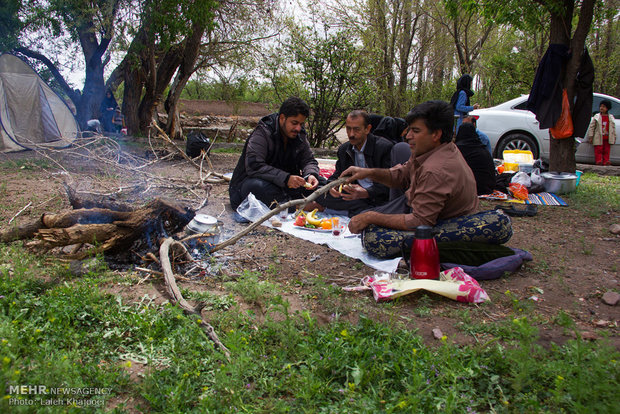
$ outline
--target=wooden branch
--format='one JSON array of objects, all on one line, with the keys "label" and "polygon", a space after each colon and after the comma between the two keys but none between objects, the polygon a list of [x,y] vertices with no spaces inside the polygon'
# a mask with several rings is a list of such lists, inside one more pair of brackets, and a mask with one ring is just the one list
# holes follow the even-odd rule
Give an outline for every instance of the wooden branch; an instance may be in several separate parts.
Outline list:
[{"label": "wooden branch", "polygon": [[[330,189],[347,182],[350,177],[342,177],[322,187],[314,192],[309,196],[307,198],[292,200],[280,205],[276,208],[265,214],[245,229],[237,233],[227,240],[214,246],[210,251],[212,253],[222,249],[235,243],[241,238],[257,227],[262,223],[283,210],[293,206],[304,205],[316,199],[321,195],[327,193]],[[199,234],[190,236],[180,241],[185,241],[192,238],[205,237],[203,234]]]},{"label": "wooden branch", "polygon": [[200,171],[200,166],[169,138],[165,132],[158,126],[156,122],[152,122],[152,126],[154,126],[158,131],[163,138],[169,143],[178,151],[180,155],[188,161],[195,167]]},{"label": "wooden branch", "polygon": [[210,339],[220,348],[227,358],[230,358],[230,352],[219,339],[213,327],[203,319],[200,310],[202,306],[193,307],[184,299],[176,283],[175,277],[172,271],[169,255],[169,250],[171,246],[180,243],[171,238],[166,238],[160,247],[160,259],[166,285],[166,289],[171,298],[172,302],[179,305],[186,313],[194,314],[200,316],[200,325]]},{"label": "wooden branch", "polygon": [[16,218],[24,211],[33,204],[30,202],[25,206],[11,218],[8,222],[9,226],[12,223],[15,218]]}]

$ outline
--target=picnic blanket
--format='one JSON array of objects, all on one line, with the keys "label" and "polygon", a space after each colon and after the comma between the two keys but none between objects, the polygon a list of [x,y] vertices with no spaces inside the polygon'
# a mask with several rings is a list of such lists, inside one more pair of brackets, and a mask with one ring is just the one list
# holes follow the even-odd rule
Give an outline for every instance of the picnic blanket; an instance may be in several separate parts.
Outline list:
[{"label": "picnic blanket", "polygon": [[553,193],[545,192],[539,193],[532,193],[528,195],[528,200],[524,203],[529,204],[548,205],[553,206],[569,206],[562,198],[557,195]]},{"label": "picnic blanket", "polygon": [[513,198],[501,191],[495,190],[492,194],[480,195],[479,198],[481,199],[503,201],[526,204],[531,204],[555,206],[569,206],[562,198],[555,194],[547,192],[533,193],[528,194],[528,200],[521,200]]},{"label": "picnic blanket", "polygon": [[[347,256],[358,259],[367,265],[377,270],[390,273],[396,272],[401,257],[386,260],[377,258],[370,255],[364,248],[362,244],[360,235],[351,233],[346,226],[350,219],[346,216],[338,216],[341,224],[345,224],[345,229],[341,236],[334,236],[331,232],[320,229],[315,230],[298,227],[293,225],[294,219],[293,215],[289,214],[279,227],[274,227],[269,220],[262,223],[262,225],[281,231],[301,239],[317,244],[325,244],[329,247],[338,251]],[[270,210],[251,193],[250,193],[237,209],[237,213],[242,216],[251,221],[255,221]]]}]

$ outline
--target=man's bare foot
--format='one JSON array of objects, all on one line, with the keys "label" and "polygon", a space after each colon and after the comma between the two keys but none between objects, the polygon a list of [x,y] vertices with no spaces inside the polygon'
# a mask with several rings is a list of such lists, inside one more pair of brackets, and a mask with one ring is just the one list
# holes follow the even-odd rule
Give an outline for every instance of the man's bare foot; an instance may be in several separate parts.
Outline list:
[{"label": "man's bare foot", "polygon": [[303,208],[304,211],[311,211],[315,209],[316,209],[321,212],[325,210],[325,207],[314,201],[307,203]]}]

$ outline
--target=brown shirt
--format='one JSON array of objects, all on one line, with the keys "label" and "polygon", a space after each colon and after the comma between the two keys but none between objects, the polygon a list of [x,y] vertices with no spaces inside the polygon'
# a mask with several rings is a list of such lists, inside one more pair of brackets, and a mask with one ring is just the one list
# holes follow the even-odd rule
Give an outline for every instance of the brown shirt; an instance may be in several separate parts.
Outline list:
[{"label": "brown shirt", "polygon": [[435,225],[438,219],[446,219],[475,213],[478,207],[478,200],[474,175],[455,144],[451,142],[442,144],[438,147],[422,155],[415,157],[412,153],[411,157],[405,164],[392,167],[390,171],[392,181],[391,186],[404,188],[409,187],[404,193],[413,212],[404,216],[406,228],[413,228],[420,225]]}]

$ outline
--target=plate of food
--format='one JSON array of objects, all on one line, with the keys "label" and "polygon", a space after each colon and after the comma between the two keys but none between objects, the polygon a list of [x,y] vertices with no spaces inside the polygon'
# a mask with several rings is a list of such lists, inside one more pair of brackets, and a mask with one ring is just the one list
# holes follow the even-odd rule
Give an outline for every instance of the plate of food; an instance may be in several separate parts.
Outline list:
[{"label": "plate of food", "polygon": [[313,231],[318,232],[332,232],[333,224],[333,220],[339,220],[336,218],[321,218],[316,215],[318,210],[314,210],[311,212],[301,212],[297,215],[293,225],[301,229]]}]

